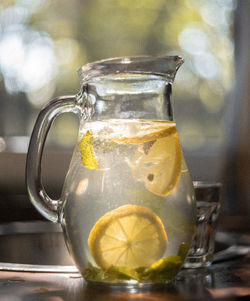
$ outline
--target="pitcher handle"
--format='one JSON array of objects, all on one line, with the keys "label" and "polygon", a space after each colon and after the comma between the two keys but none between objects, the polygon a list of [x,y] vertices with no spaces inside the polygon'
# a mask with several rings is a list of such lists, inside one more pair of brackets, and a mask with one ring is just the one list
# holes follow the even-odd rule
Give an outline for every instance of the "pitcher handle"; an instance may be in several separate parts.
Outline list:
[{"label": "pitcher handle", "polygon": [[78,114],[80,113],[80,107],[77,103],[77,99],[76,96],[63,96],[53,100],[47,105],[41,111],[36,121],[30,140],[26,163],[26,184],[29,197],[31,201],[38,211],[46,218],[54,222],[58,222],[59,220],[58,209],[60,205],[60,200],[54,200],[49,197],[44,188],[42,183],[41,176],[41,164],[43,152],[44,147],[48,132],[52,124],[56,117],[63,113],[68,112],[72,112]]}]

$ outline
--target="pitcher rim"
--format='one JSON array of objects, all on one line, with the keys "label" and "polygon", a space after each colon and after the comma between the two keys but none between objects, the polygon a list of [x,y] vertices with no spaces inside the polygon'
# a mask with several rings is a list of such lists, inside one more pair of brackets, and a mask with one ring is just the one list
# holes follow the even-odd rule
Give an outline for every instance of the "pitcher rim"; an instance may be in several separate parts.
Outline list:
[{"label": "pitcher rim", "polygon": [[109,58],[88,63],[80,67],[77,72],[80,79],[83,84],[91,80],[99,79],[103,77],[108,75],[131,74],[157,75],[165,78],[169,82],[173,82],[177,71],[184,61],[182,57],[177,55],[169,56],[153,56],[145,55],[143,56],[129,56]]}]

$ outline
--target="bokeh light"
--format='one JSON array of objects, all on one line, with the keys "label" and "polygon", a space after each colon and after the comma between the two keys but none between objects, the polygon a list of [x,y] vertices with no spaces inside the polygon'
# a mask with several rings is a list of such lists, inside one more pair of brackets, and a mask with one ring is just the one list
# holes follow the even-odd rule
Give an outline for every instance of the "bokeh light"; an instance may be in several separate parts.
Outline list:
[{"label": "bokeh light", "polygon": [[[223,141],[223,132],[221,128],[221,121],[227,100],[227,94],[232,90],[233,76],[233,57],[234,47],[232,39],[233,15],[237,2],[233,0],[177,0],[173,1],[155,0],[136,1],[132,0],[123,1],[112,0],[106,1],[94,0],[90,1],[44,0],[13,0],[0,3],[0,88],[1,100],[4,104],[0,116],[2,123],[0,135],[7,135],[14,132],[21,136],[30,134],[36,113],[46,103],[54,97],[67,94],[76,94],[80,87],[76,72],[78,68],[87,62],[115,56],[148,55],[183,55],[185,63],[177,74],[173,90],[179,134],[185,150],[191,150],[209,147],[217,148]],[[54,142],[64,148],[74,142],[70,128],[76,128],[77,124],[70,118],[66,117],[58,122],[53,135]],[[11,126],[7,116],[12,107],[9,98],[15,102],[15,109],[26,112],[25,126],[23,120],[17,118]],[[98,110],[102,110],[101,104]]]}]

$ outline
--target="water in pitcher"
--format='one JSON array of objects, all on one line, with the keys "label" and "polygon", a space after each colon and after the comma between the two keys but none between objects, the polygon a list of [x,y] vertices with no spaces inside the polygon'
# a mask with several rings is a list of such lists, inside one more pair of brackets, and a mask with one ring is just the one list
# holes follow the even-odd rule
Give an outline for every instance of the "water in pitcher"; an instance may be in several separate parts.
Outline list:
[{"label": "water in pitcher", "polygon": [[75,149],[63,191],[62,198],[63,203],[61,217],[68,248],[75,257],[76,264],[86,279],[94,281],[118,281],[155,282],[171,280],[181,267],[189,247],[195,223],[194,196],[192,182],[181,151],[175,122],[171,121],[139,120],[120,120],[113,119],[100,121],[88,121],[83,123],[80,129],[79,141]]}]

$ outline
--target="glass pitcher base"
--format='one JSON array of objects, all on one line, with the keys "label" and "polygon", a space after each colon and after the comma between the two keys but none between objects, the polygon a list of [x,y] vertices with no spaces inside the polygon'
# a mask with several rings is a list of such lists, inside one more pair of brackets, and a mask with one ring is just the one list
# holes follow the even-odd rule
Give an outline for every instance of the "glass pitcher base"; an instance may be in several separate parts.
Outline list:
[{"label": "glass pitcher base", "polygon": [[150,290],[159,288],[164,286],[169,285],[174,281],[172,280],[168,280],[160,282],[139,282],[135,280],[131,279],[132,280],[126,280],[117,282],[105,281],[97,281],[91,280],[84,278],[87,284],[87,286],[104,288],[105,289],[129,290],[133,290],[135,293],[137,289],[142,290]]}]

